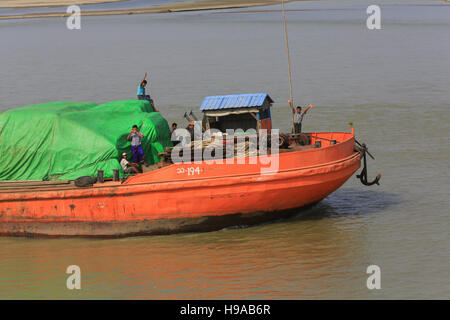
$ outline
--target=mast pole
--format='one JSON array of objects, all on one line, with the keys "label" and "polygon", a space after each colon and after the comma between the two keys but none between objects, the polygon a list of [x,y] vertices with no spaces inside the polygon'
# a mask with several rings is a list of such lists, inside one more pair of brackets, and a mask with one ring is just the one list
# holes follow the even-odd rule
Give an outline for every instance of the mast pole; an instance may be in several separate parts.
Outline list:
[{"label": "mast pole", "polygon": [[284,0],[281,1],[282,7],[283,18],[284,32],[286,45],[286,49],[288,65],[289,78],[290,98],[290,102],[289,102],[292,113],[292,132],[296,132],[294,130],[294,115],[295,111],[294,107],[293,92],[292,80],[291,65],[290,61],[289,44],[286,18]]}]

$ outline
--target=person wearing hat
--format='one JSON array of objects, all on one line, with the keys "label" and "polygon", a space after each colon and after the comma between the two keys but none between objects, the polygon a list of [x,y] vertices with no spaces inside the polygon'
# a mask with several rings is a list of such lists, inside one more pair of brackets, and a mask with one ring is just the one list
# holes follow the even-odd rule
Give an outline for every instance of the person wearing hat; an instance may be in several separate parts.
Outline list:
[{"label": "person wearing hat", "polygon": [[140,173],[139,169],[139,165],[135,163],[129,162],[127,159],[127,153],[123,153],[122,155],[122,159],[120,162],[120,164],[125,174],[126,173]]}]

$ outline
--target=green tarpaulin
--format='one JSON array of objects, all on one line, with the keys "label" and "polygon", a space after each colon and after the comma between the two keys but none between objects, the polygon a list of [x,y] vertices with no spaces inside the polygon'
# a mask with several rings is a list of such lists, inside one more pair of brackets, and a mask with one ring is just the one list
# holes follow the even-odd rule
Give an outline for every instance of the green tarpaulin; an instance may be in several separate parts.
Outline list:
[{"label": "green tarpaulin", "polygon": [[159,161],[157,152],[163,152],[165,147],[171,146],[169,125],[159,112],[154,112],[149,102],[145,100],[125,100],[111,102],[101,105],[93,103],[71,102],[58,102],[35,105],[9,110],[0,114],[0,180],[71,180],[83,176],[96,176],[98,170],[104,170],[104,177],[112,177],[112,169],[119,169],[123,175],[119,162],[123,152],[128,152],[128,160],[132,161],[130,143],[126,138],[134,124],[138,125],[139,129],[143,134],[142,146],[146,156],[147,163],[152,164]]}]

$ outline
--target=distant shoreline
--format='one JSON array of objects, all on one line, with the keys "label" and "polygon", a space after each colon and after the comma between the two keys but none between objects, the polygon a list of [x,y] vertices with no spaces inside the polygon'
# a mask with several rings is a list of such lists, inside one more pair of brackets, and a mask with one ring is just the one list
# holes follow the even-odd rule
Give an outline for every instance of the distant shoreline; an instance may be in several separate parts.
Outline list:
[{"label": "distant shoreline", "polygon": [[[148,8],[125,9],[92,11],[82,11],[81,16],[95,16],[118,15],[142,14],[149,13],[159,13],[182,12],[190,11],[211,10],[226,9],[273,5],[280,4],[282,0],[200,0],[199,0],[188,3],[176,3]],[[24,19],[37,18],[62,17],[66,17],[70,15],[64,12],[63,12],[53,12],[49,13],[34,13],[14,15],[6,15],[0,16],[0,20]],[[124,1],[122,0],[114,0],[110,1],[100,0],[83,0],[79,3],[102,3]],[[48,2],[55,3],[51,6],[64,6],[70,2],[73,3],[73,1],[65,0],[57,0]],[[38,2],[32,0],[20,0],[19,3],[27,3]],[[285,0],[285,3],[300,0]],[[19,7],[23,9],[34,7],[36,6],[31,6],[29,7]],[[13,8],[19,8],[17,5]]]},{"label": "distant shoreline", "polygon": [[[57,7],[73,5],[75,1],[71,0],[3,0],[0,8],[23,9],[33,8],[48,7]],[[94,4],[98,4],[114,2],[122,2],[127,0],[78,0],[76,5]]]}]

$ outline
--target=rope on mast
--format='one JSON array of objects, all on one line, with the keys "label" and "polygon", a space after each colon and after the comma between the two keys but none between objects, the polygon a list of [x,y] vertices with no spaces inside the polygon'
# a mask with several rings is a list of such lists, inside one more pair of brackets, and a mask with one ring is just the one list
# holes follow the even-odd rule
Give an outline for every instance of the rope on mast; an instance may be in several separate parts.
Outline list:
[{"label": "rope on mast", "polygon": [[290,61],[289,44],[286,18],[284,0],[281,1],[282,6],[283,20],[284,28],[284,32],[286,45],[286,49],[288,65],[289,78],[290,98],[290,102],[289,102],[292,112],[292,129],[294,133],[294,115],[295,111],[294,107],[293,92],[292,80],[291,65]]}]

